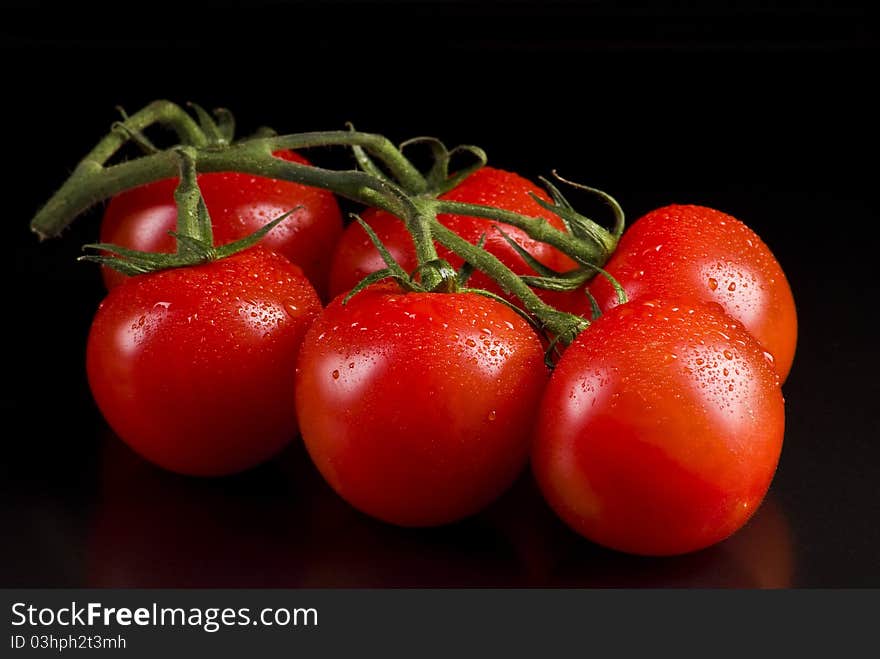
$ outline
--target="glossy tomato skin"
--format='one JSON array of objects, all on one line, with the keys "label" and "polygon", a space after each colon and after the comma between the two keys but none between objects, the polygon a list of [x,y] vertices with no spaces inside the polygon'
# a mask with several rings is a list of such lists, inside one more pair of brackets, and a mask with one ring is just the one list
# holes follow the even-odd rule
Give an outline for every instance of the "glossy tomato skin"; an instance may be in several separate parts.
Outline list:
[{"label": "glossy tomato skin", "polygon": [[775,472],[782,445],[784,429],[784,405],[778,377],[761,347],[740,323],[727,315],[717,304],[683,298],[664,301],[637,301],[611,309],[578,337],[560,358],[542,401],[532,458],[533,470],[548,503],[572,529],[599,544],[630,554],[669,555],[691,552],[719,542],[743,526],[762,501]]},{"label": "glossy tomato skin", "polygon": [[[728,313],[742,322],[773,357],[778,372],[784,382],[793,362],[797,338],[797,316],[792,293],[782,268],[765,243],[747,226],[732,216],[707,207],[692,205],[670,205],[650,212],[636,221],[624,234],[614,254],[605,268],[623,286],[630,300],[642,298],[662,298],[685,295],[721,304]],[[618,304],[614,290],[605,278],[597,277],[589,287],[604,311]]]},{"label": "glossy tomato skin", "polygon": [[[564,229],[562,221],[531,198],[530,192],[549,202],[548,193],[518,174],[486,166],[477,170],[454,189],[440,196],[440,199],[491,206],[533,217],[541,217],[557,228]],[[445,214],[439,214],[439,221],[465,239],[476,245],[485,234],[485,248],[518,274],[535,274],[532,270],[494,227],[498,226],[541,263],[559,271],[571,270],[575,265],[573,261],[550,245],[534,240],[522,230],[507,224],[474,217]],[[369,273],[382,269],[385,265],[366,233],[357,223],[348,226],[337,244],[332,261],[330,280],[331,295],[336,295],[350,290]],[[369,208],[361,217],[376,233],[382,242],[408,273],[414,270],[418,264],[412,239],[400,219],[384,211]],[[467,285],[504,295],[499,286],[484,273],[475,270]],[[458,269],[462,264],[463,260],[438,244],[438,254]]]},{"label": "glossy tomato skin", "polygon": [[340,297],[333,301],[310,329],[303,344],[296,382],[297,411],[305,446],[320,472],[341,497],[370,516],[401,526],[432,526],[448,523],[478,512],[502,493],[525,467],[536,409],[547,378],[540,341],[521,317],[501,303],[473,294],[401,293],[396,287],[378,286],[362,291],[343,306]]},{"label": "glossy tomato skin", "polygon": [[[302,206],[276,227],[263,239],[262,244],[298,265],[321,294],[326,290],[331,253],[342,231],[341,213],[334,195],[328,191],[291,182],[232,172],[202,174],[198,175],[198,184],[212,220],[215,245],[222,245],[249,235],[269,222],[296,207]],[[167,179],[128,190],[112,198],[105,209],[100,232],[101,241],[143,251],[169,253],[175,251],[175,242],[168,232],[176,229],[176,209],[173,196],[178,179]],[[102,273],[108,290],[125,280],[125,275],[104,267]],[[280,151],[274,155],[286,160],[303,164],[310,163],[296,152]]]},{"label": "glossy tomato skin", "polygon": [[293,391],[297,354],[307,327],[322,309],[317,294],[300,269],[283,257],[258,247],[206,265],[162,271],[130,278],[108,293],[93,321],[87,343],[87,375],[94,399],[109,425],[135,451],[158,466],[183,474],[205,476],[225,475],[251,468],[278,453],[297,433]]}]

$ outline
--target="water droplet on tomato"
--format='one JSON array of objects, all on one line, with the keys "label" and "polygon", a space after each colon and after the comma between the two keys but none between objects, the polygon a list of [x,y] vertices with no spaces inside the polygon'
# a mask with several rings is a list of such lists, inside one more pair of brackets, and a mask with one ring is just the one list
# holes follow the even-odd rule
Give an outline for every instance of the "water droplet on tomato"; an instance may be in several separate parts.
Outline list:
[{"label": "water droplet on tomato", "polygon": [[496,418],[496,412],[495,410],[491,410],[488,415],[488,420],[490,421],[494,421]]},{"label": "water droplet on tomato", "polygon": [[470,347],[474,347],[476,346],[476,342],[473,339],[469,338],[464,342]]},{"label": "water droplet on tomato", "polygon": [[733,353],[729,350],[725,349],[723,352],[724,357],[729,360],[733,359]]},{"label": "water droplet on tomato", "polygon": [[708,279],[708,285],[710,289],[710,290],[714,291],[716,290],[718,286],[718,282],[715,278],[711,277],[709,278]]},{"label": "water droplet on tomato", "polygon": [[338,379],[340,375],[339,371],[338,370],[334,370],[331,375],[334,380]]},{"label": "water droplet on tomato", "polygon": [[728,287],[728,291],[730,291],[732,292],[736,290],[736,284],[735,282],[731,282]]}]

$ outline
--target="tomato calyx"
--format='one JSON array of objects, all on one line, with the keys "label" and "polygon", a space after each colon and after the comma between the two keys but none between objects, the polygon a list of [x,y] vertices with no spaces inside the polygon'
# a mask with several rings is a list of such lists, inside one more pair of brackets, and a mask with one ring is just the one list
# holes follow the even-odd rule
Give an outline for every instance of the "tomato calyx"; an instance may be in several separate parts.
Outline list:
[{"label": "tomato calyx", "polygon": [[[437,258],[433,258],[420,264],[412,273],[406,272],[369,225],[364,222],[359,216],[355,215],[355,221],[360,224],[377,250],[386,265],[383,269],[370,273],[348,292],[343,299],[342,304],[347,304],[349,300],[372,284],[388,279],[394,280],[405,292],[454,292],[459,290],[458,274],[447,261]],[[428,286],[423,282],[431,281],[432,285]]]},{"label": "tomato calyx", "polygon": [[174,254],[155,253],[129,249],[109,243],[96,243],[84,245],[83,249],[101,252],[80,257],[80,261],[95,262],[119,271],[129,276],[149,273],[165,269],[198,265],[228,257],[254,246],[270,231],[297,209],[295,207],[244,238],[221,246],[214,246],[211,220],[197,183],[196,159],[198,154],[190,147],[181,146],[173,149],[179,158],[180,181],[174,194],[178,211],[177,230],[169,233],[176,239],[177,250]]},{"label": "tomato calyx", "polygon": [[[466,261],[457,271],[444,259],[436,258],[420,263],[413,272],[407,273],[397,261],[371,227],[359,217],[355,215],[355,220],[364,230],[386,264],[386,268],[370,273],[348,292],[341,302],[346,305],[353,297],[375,283],[389,279],[394,280],[405,292],[434,293],[471,293],[484,296],[504,304],[522,317],[535,329],[540,329],[540,324],[525,310],[496,294],[484,289],[467,287],[467,283],[474,269],[473,264]],[[485,235],[475,247],[482,250]]]},{"label": "tomato calyx", "polygon": [[[420,136],[403,141],[398,147],[399,154],[410,162],[404,152],[415,147],[427,148],[430,158],[430,163],[425,173],[413,165],[412,169],[420,175],[404,178],[388,176],[363,147],[356,145],[352,147],[355,158],[361,169],[381,179],[400,185],[410,194],[436,198],[440,195],[456,187],[469,176],[487,163],[488,159],[484,150],[475,145],[459,145],[450,150],[438,138],[427,136]],[[453,158],[470,158],[471,162],[457,168],[450,174],[450,168]],[[349,130],[354,131],[353,124],[347,123]]]},{"label": "tomato calyx", "polygon": [[[533,237],[556,247],[580,263],[603,266],[613,253],[625,227],[625,215],[618,202],[610,195],[601,190],[565,179],[554,170],[551,175],[558,181],[598,197],[610,207],[614,216],[614,226],[610,231],[595,221],[578,212],[555,185],[547,177],[539,177],[551,198],[552,203],[531,192],[529,194],[536,203],[560,218],[567,231],[562,233],[540,218],[527,217],[514,212],[492,207],[486,207],[440,198],[443,194],[452,190],[487,163],[486,152],[478,146],[460,145],[450,150],[438,138],[422,136],[403,141],[398,147],[399,157],[410,163],[406,176],[390,176],[360,145],[352,145],[352,151],[361,170],[379,179],[402,188],[408,195],[434,200],[435,204],[434,212],[474,216],[506,223],[524,230]],[[426,172],[420,171],[406,156],[406,151],[413,147],[427,147],[431,161]],[[578,270],[582,282],[589,280],[597,272],[590,267]],[[472,161],[457,168],[450,169],[453,159],[469,156]],[[348,123],[349,131],[354,131],[353,125]]]},{"label": "tomato calyx", "polygon": [[[187,102],[186,106],[193,111],[197,123],[175,104],[165,101],[158,101],[153,104],[166,109],[172,116],[167,122],[178,134],[181,145],[202,148],[221,148],[232,144],[235,139],[235,119],[233,113],[225,107],[216,108],[210,113],[200,105],[194,102]],[[112,131],[133,142],[144,154],[151,155],[162,151],[144,133],[138,126],[141,122],[129,116],[122,106],[116,106],[122,117],[122,121],[114,122],[111,127]],[[260,129],[260,137],[267,134],[276,135],[275,130],[264,127]]]},{"label": "tomato calyx", "polygon": [[209,146],[220,147],[231,144],[234,140],[235,126],[234,116],[227,108],[218,108],[214,110],[215,118],[199,105],[193,102],[188,102],[187,106],[193,110],[198,119],[200,127],[207,139]]},{"label": "tomato calyx", "polygon": [[[560,354],[560,347],[570,344],[591,323],[583,317],[557,310],[543,302],[525,286],[520,278],[510,271],[491,254],[482,249],[485,236],[476,245],[472,245],[438,223],[431,228],[442,227],[458,240],[457,244],[450,245],[447,238],[443,242],[466,261],[457,272],[445,259],[436,258],[423,262],[411,273],[407,273],[396,260],[371,227],[356,215],[355,220],[364,230],[386,264],[386,268],[370,273],[348,292],[342,300],[343,305],[347,304],[353,297],[380,281],[391,279],[405,292],[431,293],[470,293],[491,299],[511,309],[526,321],[538,333],[547,337],[544,364],[552,370]],[[525,309],[486,289],[467,287],[467,282],[478,262],[480,267],[495,276],[525,288],[526,293],[519,291],[518,295],[525,303]],[[425,281],[433,282],[429,287]]]},{"label": "tomato calyx", "polygon": [[[569,232],[576,238],[593,243],[599,251],[598,265],[603,265],[614,251],[625,227],[625,215],[620,205],[613,197],[602,190],[566,179],[553,170],[552,175],[556,180],[579,190],[587,192],[603,201],[611,210],[614,216],[614,225],[611,232],[596,222],[576,211],[572,205],[555,185],[545,177],[539,177],[553,200],[552,205],[533,194],[531,195],[538,204],[557,215],[562,220]],[[577,254],[569,254],[574,258],[579,258]]]}]

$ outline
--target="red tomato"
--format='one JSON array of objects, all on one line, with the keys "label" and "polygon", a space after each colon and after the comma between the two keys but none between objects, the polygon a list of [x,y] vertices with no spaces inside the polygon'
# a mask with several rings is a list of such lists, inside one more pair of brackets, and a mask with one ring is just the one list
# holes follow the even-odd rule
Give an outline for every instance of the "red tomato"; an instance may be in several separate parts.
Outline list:
[{"label": "red tomato", "polygon": [[[199,174],[198,184],[212,219],[215,245],[223,245],[251,234],[272,220],[298,206],[303,206],[277,226],[261,242],[299,266],[320,293],[326,291],[331,252],[342,231],[341,213],[334,195],[328,191],[295,183],[231,172]],[[176,244],[168,232],[176,229],[177,212],[173,196],[178,181],[175,177],[135,188],[113,197],[105,210],[100,233],[100,241],[148,252],[174,252]],[[108,290],[119,284],[127,277],[117,271],[103,267],[103,277]],[[309,164],[305,158],[291,151],[279,151],[276,156],[292,162]]]},{"label": "red tomato", "polygon": [[337,297],[310,329],[303,344],[296,383],[297,411],[306,448],[323,476],[342,498],[369,515],[402,526],[441,525],[477,512],[505,491],[525,466],[537,406],[547,378],[540,341],[525,321],[505,305],[475,294],[402,293],[394,286],[374,286],[356,295],[344,307]]},{"label": "red tomato", "polygon": [[299,268],[273,252],[258,247],[206,265],[161,271],[129,279],[108,293],[93,321],[87,344],[87,372],[92,393],[107,422],[122,439],[145,458],[171,471],[194,475],[222,475],[244,470],[268,459],[282,449],[297,433],[293,391],[297,353],[307,327],[322,309],[316,293]]},{"label": "red tomato", "polygon": [[[685,295],[721,304],[727,312],[743,324],[774,358],[777,371],[784,382],[792,365],[797,339],[797,320],[794,300],[783,270],[769,249],[751,229],[730,215],[705,207],[689,205],[672,205],[652,211],[635,222],[624,234],[617,249],[605,268],[623,286],[630,300],[642,298],[662,298]],[[604,311],[619,303],[612,287],[604,277],[597,277],[589,287]]]},{"label": "red tomato", "polygon": [[[495,207],[533,217],[541,217],[557,228],[563,229],[564,225],[559,218],[539,205],[528,193],[533,193],[550,202],[548,195],[540,188],[517,174],[489,167],[483,167],[468,177],[454,189],[440,196],[441,199]],[[499,227],[541,263],[561,272],[575,267],[575,263],[561,252],[547,244],[534,240],[522,230],[507,224],[469,216],[439,214],[439,221],[468,241],[476,245],[485,234],[484,248],[497,257],[517,274],[535,274],[495,228]],[[334,295],[349,291],[368,274],[384,268],[385,264],[364,230],[355,222],[347,227],[334,252],[330,276],[330,292]],[[418,263],[412,239],[401,220],[387,212],[369,209],[361,215],[407,273],[413,271]],[[498,294],[503,294],[499,286],[484,273],[475,270],[467,286],[485,289]],[[463,260],[438,244],[438,255],[459,269]]]},{"label": "red tomato", "polygon": [[778,377],[760,346],[740,323],[727,315],[717,304],[682,298],[665,301],[638,301],[613,308],[582,333],[562,354],[543,398],[533,450],[533,468],[545,498],[565,522],[577,532],[599,544],[625,552],[649,555],[670,555],[693,551],[717,543],[743,526],[762,501],[775,471],[783,440],[784,406]]}]

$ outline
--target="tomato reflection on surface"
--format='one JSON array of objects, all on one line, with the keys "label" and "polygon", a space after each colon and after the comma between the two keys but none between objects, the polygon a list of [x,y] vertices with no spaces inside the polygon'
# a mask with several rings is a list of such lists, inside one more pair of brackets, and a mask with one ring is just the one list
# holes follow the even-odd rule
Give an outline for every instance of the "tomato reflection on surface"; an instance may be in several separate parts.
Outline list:
[{"label": "tomato reflection on surface", "polygon": [[460,523],[433,529],[403,529],[374,520],[351,508],[324,483],[299,442],[273,462],[241,475],[220,479],[186,478],[162,471],[139,458],[109,432],[103,447],[100,495],[90,529],[87,586],[98,587],[670,587],[783,588],[792,586],[795,572],[794,547],[786,514],[772,493],[742,531],[709,549],[678,557],[651,559],[605,550],[576,535],[561,523],[541,498],[529,472],[524,474],[508,493],[482,513]]},{"label": "tomato reflection on surface", "polygon": [[678,556],[656,558],[628,555],[603,548],[581,537],[564,525],[541,499],[534,481],[526,474],[499,505],[488,511],[497,525],[507,533],[516,548],[523,583],[517,584],[528,587],[561,588],[787,588],[795,585],[795,552],[790,526],[783,508],[772,492],[745,526],[725,541],[703,550]]}]

